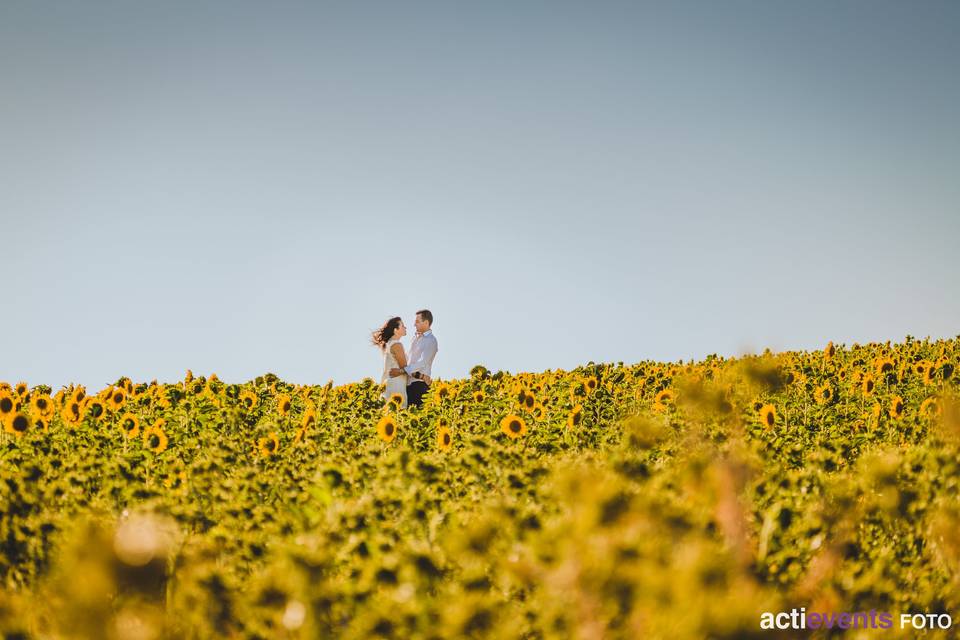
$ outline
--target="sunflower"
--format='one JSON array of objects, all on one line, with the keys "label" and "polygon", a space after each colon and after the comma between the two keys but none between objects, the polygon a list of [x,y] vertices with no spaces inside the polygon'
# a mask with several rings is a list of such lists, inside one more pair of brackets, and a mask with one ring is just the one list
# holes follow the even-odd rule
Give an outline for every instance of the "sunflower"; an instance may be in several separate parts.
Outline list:
[{"label": "sunflower", "polygon": [[541,403],[537,401],[531,411],[532,415],[538,420],[542,418],[546,415],[546,411],[545,406]]},{"label": "sunflower", "polygon": [[126,393],[124,389],[120,388],[116,388],[110,392],[107,401],[110,407],[114,411],[119,411],[124,405],[126,401]]},{"label": "sunflower", "polygon": [[276,401],[278,414],[282,416],[287,416],[292,408],[292,404],[291,397],[287,394],[279,394]]},{"label": "sunflower", "polygon": [[49,427],[49,420],[42,416],[36,416],[33,421],[35,428],[42,431],[47,432]]},{"label": "sunflower", "polygon": [[437,430],[437,447],[442,451],[449,451],[452,447],[452,435],[449,429],[442,427]]},{"label": "sunflower", "polygon": [[802,371],[798,370],[793,372],[795,377],[794,385],[799,388],[805,388],[807,381],[807,377]]},{"label": "sunflower", "polygon": [[252,409],[257,406],[258,402],[258,396],[250,390],[244,390],[239,394],[239,399],[242,405],[248,410]]},{"label": "sunflower", "polygon": [[394,393],[390,395],[388,402],[393,408],[398,408],[402,406],[403,402],[403,396],[398,393]]},{"label": "sunflower", "polygon": [[388,414],[383,416],[378,422],[376,426],[376,429],[380,438],[384,441],[390,443],[396,435],[397,429],[397,425],[393,417]]},{"label": "sunflower", "polygon": [[164,388],[155,387],[154,396],[155,402],[158,407],[165,410],[172,408],[172,402],[168,390]]},{"label": "sunflower", "polygon": [[595,376],[590,376],[583,379],[584,389],[589,393],[591,393],[597,389],[599,385],[598,380]]},{"label": "sunflower", "polygon": [[438,402],[442,402],[444,400],[452,396],[452,391],[451,387],[447,384],[441,382],[437,384],[435,391],[435,397]]},{"label": "sunflower", "polygon": [[575,428],[581,424],[583,419],[583,406],[580,404],[575,405],[567,416],[567,426],[570,428]]},{"label": "sunflower", "polygon": [[4,419],[11,415],[19,409],[19,402],[17,401],[12,393],[4,389],[5,390],[0,390],[0,419]]},{"label": "sunflower", "polygon": [[537,404],[536,398],[531,394],[526,394],[522,406],[527,410],[533,410]]},{"label": "sunflower", "polygon": [[776,422],[777,417],[774,405],[770,404],[764,404],[759,411],[759,416],[762,424],[767,428],[772,427]]},{"label": "sunflower", "polygon": [[904,402],[901,396],[896,395],[892,397],[889,410],[889,416],[893,419],[898,419],[902,417],[904,410]]},{"label": "sunflower", "polygon": [[937,398],[931,397],[923,401],[920,406],[920,411],[921,415],[932,418],[940,415],[941,411],[941,405]]},{"label": "sunflower", "polygon": [[934,371],[932,375],[938,376],[944,380],[949,380],[953,374],[955,370],[954,364],[944,358],[940,358],[934,366]]},{"label": "sunflower", "polygon": [[570,390],[570,397],[571,401],[576,402],[578,398],[583,397],[587,395],[587,390],[585,385],[583,381],[579,380],[571,385]]},{"label": "sunflower", "polygon": [[895,372],[895,364],[894,360],[888,357],[882,357],[875,360],[875,367],[877,375],[882,375]]},{"label": "sunflower", "polygon": [[184,485],[187,479],[187,475],[185,470],[182,469],[177,472],[172,472],[165,477],[163,481],[164,486],[168,489],[176,489]]},{"label": "sunflower", "polygon": [[654,404],[653,406],[654,410],[662,412],[667,409],[668,405],[672,404],[675,399],[675,395],[672,389],[664,389],[656,394]]},{"label": "sunflower", "polygon": [[301,429],[305,430],[315,425],[317,417],[315,409],[309,408],[304,414],[301,420]]},{"label": "sunflower", "polygon": [[30,420],[25,413],[18,411],[7,416],[3,419],[5,431],[16,436],[21,436],[28,430],[31,424]]},{"label": "sunflower", "polygon": [[27,383],[23,381],[17,383],[15,387],[15,393],[22,397],[26,395],[29,389],[29,387]]},{"label": "sunflower", "polygon": [[863,376],[860,384],[862,393],[866,396],[871,395],[875,388],[875,380],[872,374],[867,374]]},{"label": "sunflower", "polygon": [[143,441],[147,449],[157,454],[161,453],[166,450],[168,443],[168,439],[161,425],[163,421],[160,419],[151,427],[143,432]]},{"label": "sunflower", "polygon": [[836,352],[836,349],[832,341],[829,341],[823,352],[824,359],[828,360],[832,359]]},{"label": "sunflower", "polygon": [[485,397],[483,392],[481,391],[475,391],[472,396],[475,403],[481,403],[484,401]]},{"label": "sunflower", "polygon": [[512,439],[516,439],[527,432],[526,424],[522,418],[514,414],[510,414],[503,418],[500,424],[502,432]]},{"label": "sunflower", "polygon": [[48,395],[42,394],[34,396],[31,400],[31,404],[33,411],[42,417],[49,420],[55,411],[55,407],[52,400]]},{"label": "sunflower", "polygon": [[93,397],[87,397],[85,403],[84,412],[83,410],[84,415],[92,417],[95,421],[100,419],[105,413],[105,407],[103,402],[99,398]]},{"label": "sunflower", "polygon": [[276,432],[271,431],[265,436],[258,439],[257,443],[260,454],[268,457],[276,454],[279,448],[279,440]]},{"label": "sunflower", "polygon": [[119,425],[125,436],[129,438],[134,438],[138,436],[140,432],[139,420],[137,416],[128,412],[121,417]]},{"label": "sunflower", "polygon": [[832,387],[829,382],[827,382],[817,388],[815,392],[815,399],[818,404],[825,405],[830,403],[834,398],[834,393]]},{"label": "sunflower", "polygon": [[81,402],[71,397],[61,411],[61,416],[65,422],[71,425],[76,425],[82,420],[82,411]]},{"label": "sunflower", "polygon": [[864,372],[857,370],[852,370],[850,376],[850,382],[853,387],[859,386],[861,383],[864,376]]},{"label": "sunflower", "polygon": [[521,387],[517,395],[517,400],[519,405],[524,406],[527,395],[527,391],[526,388]]}]

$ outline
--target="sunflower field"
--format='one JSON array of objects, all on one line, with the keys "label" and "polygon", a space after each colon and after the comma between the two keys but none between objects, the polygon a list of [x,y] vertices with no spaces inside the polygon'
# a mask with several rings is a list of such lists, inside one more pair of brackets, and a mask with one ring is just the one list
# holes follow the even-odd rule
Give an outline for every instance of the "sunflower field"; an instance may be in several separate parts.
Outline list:
[{"label": "sunflower field", "polygon": [[[797,637],[760,630],[763,611],[870,611],[948,613],[960,625],[960,341],[907,338],[899,344],[827,345],[821,350],[707,358],[698,362],[589,363],[574,370],[510,374],[475,366],[464,379],[435,381],[421,408],[403,410],[379,398],[383,388],[370,379],[340,386],[291,384],[270,373],[239,385],[189,372],[177,383],[135,382],[125,376],[99,390],[0,382],[0,633],[5,638],[524,638],[729,638]],[[893,629],[882,637],[956,637],[950,632]],[[815,632],[813,637],[840,637],[836,629]]]}]

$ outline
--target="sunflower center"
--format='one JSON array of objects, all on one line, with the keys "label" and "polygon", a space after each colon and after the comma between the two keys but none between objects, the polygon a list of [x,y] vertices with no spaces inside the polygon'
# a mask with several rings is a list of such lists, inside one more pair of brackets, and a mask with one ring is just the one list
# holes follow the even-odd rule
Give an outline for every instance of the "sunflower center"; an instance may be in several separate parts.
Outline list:
[{"label": "sunflower center", "polygon": [[510,430],[515,433],[519,433],[521,429],[521,425],[519,421],[514,420],[510,422],[509,427]]}]

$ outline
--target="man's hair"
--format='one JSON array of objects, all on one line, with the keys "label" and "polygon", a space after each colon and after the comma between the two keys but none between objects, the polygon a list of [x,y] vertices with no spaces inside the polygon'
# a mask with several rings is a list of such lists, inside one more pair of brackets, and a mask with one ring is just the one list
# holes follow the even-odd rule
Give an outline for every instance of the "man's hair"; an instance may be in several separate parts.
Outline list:
[{"label": "man's hair", "polygon": [[423,309],[416,312],[416,314],[420,316],[423,320],[426,320],[432,327],[433,317],[432,312],[426,309]]}]

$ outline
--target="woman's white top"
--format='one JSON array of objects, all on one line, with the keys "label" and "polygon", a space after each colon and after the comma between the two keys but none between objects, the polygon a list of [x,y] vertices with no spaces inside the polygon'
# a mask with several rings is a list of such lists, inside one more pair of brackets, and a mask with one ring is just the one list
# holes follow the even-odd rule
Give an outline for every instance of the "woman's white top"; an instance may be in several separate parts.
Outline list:
[{"label": "woman's white top", "polygon": [[400,339],[391,339],[385,346],[384,367],[381,382],[385,384],[385,389],[382,396],[385,399],[389,399],[391,395],[396,394],[400,395],[402,399],[401,406],[406,408],[407,402],[406,388],[408,379],[408,375],[404,373],[398,376],[390,377],[388,372],[393,368],[400,368],[399,364],[391,351],[391,347],[395,344],[399,343]]},{"label": "woman's white top", "polygon": [[[399,339],[394,338],[388,341],[385,346],[384,355],[384,366],[381,381],[381,383],[385,383],[390,380],[389,371],[394,368],[400,368],[400,365],[393,354],[391,349],[394,344],[400,343]],[[405,374],[397,377],[405,382]]]}]

